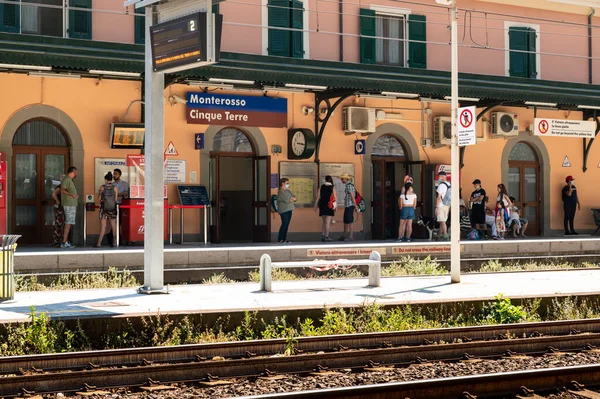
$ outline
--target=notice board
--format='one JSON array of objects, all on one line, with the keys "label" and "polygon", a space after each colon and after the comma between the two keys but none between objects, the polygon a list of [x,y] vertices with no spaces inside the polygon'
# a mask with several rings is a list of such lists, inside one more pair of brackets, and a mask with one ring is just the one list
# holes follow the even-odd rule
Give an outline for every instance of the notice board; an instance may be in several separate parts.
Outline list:
[{"label": "notice board", "polygon": [[210,205],[210,201],[208,193],[206,187],[202,185],[179,185],[177,186],[180,202],[180,204],[184,206],[196,206],[203,205],[208,206]]},{"label": "notice board", "polygon": [[350,182],[355,183],[354,175],[355,171],[355,167],[353,163],[321,163],[320,166],[319,179],[319,183],[323,184],[327,175],[331,176],[333,178],[334,186],[336,190],[338,208],[345,208],[345,186],[338,177],[345,173],[353,176]]},{"label": "notice board", "polygon": [[290,181],[290,190],[296,197],[298,201],[294,204],[298,207],[313,207],[316,198],[317,180],[317,165],[312,162],[279,162],[279,174],[280,178],[288,178]]}]

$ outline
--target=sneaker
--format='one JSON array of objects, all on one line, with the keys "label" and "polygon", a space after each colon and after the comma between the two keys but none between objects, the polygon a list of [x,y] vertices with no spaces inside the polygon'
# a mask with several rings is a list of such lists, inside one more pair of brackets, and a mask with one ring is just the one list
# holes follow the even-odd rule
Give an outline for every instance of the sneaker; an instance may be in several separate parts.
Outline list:
[{"label": "sneaker", "polygon": [[489,240],[490,238],[491,237],[487,234],[484,235],[484,240]]},{"label": "sneaker", "polygon": [[494,240],[498,240],[500,238],[497,236],[492,236],[493,241]]},{"label": "sneaker", "polygon": [[345,241],[346,239],[343,235],[337,240],[340,241]]},{"label": "sneaker", "polygon": [[71,248],[74,246],[69,242],[65,242],[61,244],[61,248]]},{"label": "sneaker", "polygon": [[404,237],[400,240],[403,242],[407,242],[409,240],[405,237]]},{"label": "sneaker", "polygon": [[406,242],[412,242],[412,239],[410,238],[406,238]]},{"label": "sneaker", "polygon": [[403,237],[399,237],[394,241],[399,242],[400,242],[404,240],[404,238]]},{"label": "sneaker", "polygon": [[327,241],[325,236],[322,236],[321,238],[321,242],[323,242]]},{"label": "sneaker", "polygon": [[325,237],[325,241],[329,242],[332,241],[334,241],[329,237]]}]

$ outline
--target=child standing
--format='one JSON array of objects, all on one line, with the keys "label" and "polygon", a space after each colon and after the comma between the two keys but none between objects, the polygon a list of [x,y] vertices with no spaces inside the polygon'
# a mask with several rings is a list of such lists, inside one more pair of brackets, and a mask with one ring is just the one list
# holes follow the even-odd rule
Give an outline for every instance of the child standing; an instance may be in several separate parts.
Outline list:
[{"label": "child standing", "polygon": [[495,212],[495,216],[496,232],[498,239],[503,240],[506,229],[505,220],[505,210],[502,201],[497,201]]}]

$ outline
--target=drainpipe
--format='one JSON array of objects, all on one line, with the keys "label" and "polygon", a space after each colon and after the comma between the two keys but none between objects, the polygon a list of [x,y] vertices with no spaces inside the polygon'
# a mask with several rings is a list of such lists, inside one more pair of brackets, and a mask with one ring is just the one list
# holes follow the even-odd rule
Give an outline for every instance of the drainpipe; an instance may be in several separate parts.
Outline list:
[{"label": "drainpipe", "polygon": [[591,8],[591,12],[588,16],[588,54],[589,84],[593,84],[593,62],[592,58],[593,50],[592,44],[593,46],[592,40],[593,42],[592,33],[592,18],[595,14],[595,8]]},{"label": "drainpipe", "polygon": [[[342,62],[344,61],[344,57],[343,54],[344,50],[343,21],[343,0],[338,0],[339,12],[339,31],[340,35],[339,36],[339,61]],[[590,35],[590,41],[591,39],[591,33]]]}]

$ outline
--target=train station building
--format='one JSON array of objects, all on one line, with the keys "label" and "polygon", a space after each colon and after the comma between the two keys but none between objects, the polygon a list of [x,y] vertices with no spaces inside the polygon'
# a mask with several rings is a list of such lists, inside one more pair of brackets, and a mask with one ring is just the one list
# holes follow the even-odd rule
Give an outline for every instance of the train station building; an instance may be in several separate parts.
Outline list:
[{"label": "train station building", "polygon": [[[311,0],[247,0],[215,4],[212,9],[224,16],[220,61],[213,65],[166,76],[164,93],[166,181],[168,204],[179,205],[178,186],[206,185],[212,206],[206,221],[201,210],[187,209],[182,223],[180,213],[174,209],[172,224],[175,235],[184,227],[186,241],[201,241],[205,222],[212,243],[275,242],[281,219],[271,212],[270,197],[276,193],[279,178],[288,177],[299,202],[290,226],[290,241],[318,241],[322,222],[312,207],[325,175],[351,174],[368,207],[355,221],[358,237],[367,240],[396,239],[398,219],[397,200],[406,174],[414,176],[419,215],[433,216],[435,174],[450,165],[450,53],[447,9],[429,1],[408,2],[385,0],[362,2]],[[1,192],[6,232],[22,235],[19,244],[43,245],[52,242],[52,190],[70,165],[79,169],[76,185],[81,201],[72,241],[81,245],[86,230],[89,243],[94,242],[99,229],[98,214],[84,209],[87,194],[96,197],[105,173],[118,167],[132,186],[143,184],[127,156],[143,154],[143,141],[137,133],[144,121],[144,19],[123,6],[123,0],[77,0],[61,11],[62,0],[49,8],[21,0],[0,3],[0,150],[7,164]],[[539,0],[524,8],[519,0],[460,0],[459,96],[461,106],[476,106],[476,144],[462,149],[460,180],[462,199],[467,200],[477,178],[493,199],[501,182],[522,207],[522,216],[529,220],[529,236],[563,236],[563,209],[561,192],[567,175],[575,177],[582,207],[574,222],[580,234],[596,230],[591,208],[599,208],[600,148],[593,140],[600,128],[599,20],[589,7]],[[535,120],[594,121],[597,126],[587,137],[541,134]],[[332,230],[341,233],[343,212],[337,212]]]}]

